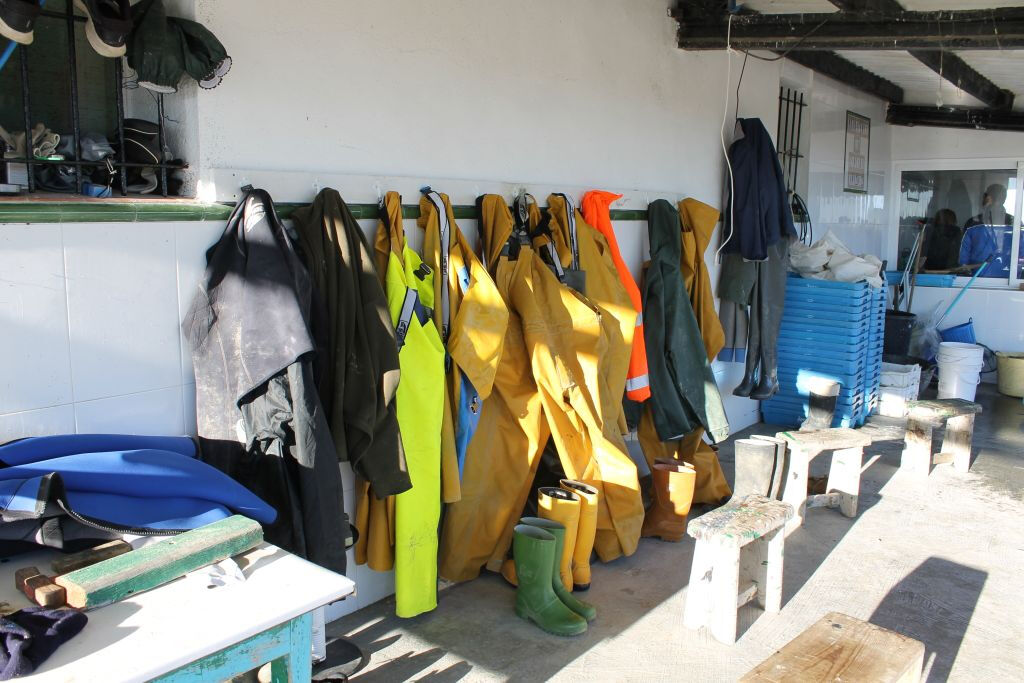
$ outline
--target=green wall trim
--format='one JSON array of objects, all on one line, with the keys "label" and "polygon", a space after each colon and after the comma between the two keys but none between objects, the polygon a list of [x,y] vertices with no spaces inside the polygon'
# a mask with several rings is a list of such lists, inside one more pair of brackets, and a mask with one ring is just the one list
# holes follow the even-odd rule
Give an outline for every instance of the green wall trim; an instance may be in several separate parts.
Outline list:
[{"label": "green wall trim", "polygon": [[[150,200],[124,201],[34,201],[0,200],[0,223],[64,223],[111,222],[225,221],[235,204],[231,203],[204,204],[199,202]],[[647,211],[634,209],[611,209],[610,214],[613,221],[647,221]],[[348,204],[356,219],[374,219],[378,217],[377,204]],[[477,219],[477,210],[475,205],[452,205],[456,219]],[[281,218],[287,218],[304,203],[280,202],[275,204]],[[419,206],[406,204],[402,206],[404,218],[419,218]]]}]

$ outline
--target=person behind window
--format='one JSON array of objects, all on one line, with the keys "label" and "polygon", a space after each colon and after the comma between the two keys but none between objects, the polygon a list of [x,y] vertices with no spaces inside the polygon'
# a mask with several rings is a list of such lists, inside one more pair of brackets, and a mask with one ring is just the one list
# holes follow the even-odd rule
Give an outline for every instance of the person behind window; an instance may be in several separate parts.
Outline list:
[{"label": "person behind window", "polygon": [[924,253],[925,257],[923,268],[930,271],[942,271],[957,268],[959,261],[962,235],[956,213],[948,207],[937,211],[933,220],[926,228]]},{"label": "person behind window", "polygon": [[984,277],[1008,277],[1009,273],[1010,233],[1007,227],[1013,225],[1013,216],[1005,211],[1004,204],[1007,194],[1006,186],[999,184],[992,184],[986,190],[983,196],[981,213],[969,219],[965,225],[959,253],[959,263],[967,272],[974,273],[986,260],[993,260],[984,272]]}]

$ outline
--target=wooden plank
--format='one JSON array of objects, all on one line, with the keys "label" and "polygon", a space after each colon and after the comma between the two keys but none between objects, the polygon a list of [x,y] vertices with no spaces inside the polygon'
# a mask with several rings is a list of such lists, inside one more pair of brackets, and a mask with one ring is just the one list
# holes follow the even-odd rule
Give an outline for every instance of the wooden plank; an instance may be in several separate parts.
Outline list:
[{"label": "wooden plank", "polygon": [[114,540],[84,551],[57,558],[50,563],[55,575],[65,574],[113,557],[132,551],[131,545],[122,540]]},{"label": "wooden plank", "polygon": [[33,598],[34,602],[39,605],[45,607],[59,607],[66,604],[66,592],[64,588],[53,583],[49,583],[36,589]]},{"label": "wooden plank", "polygon": [[688,534],[697,539],[714,540],[723,545],[742,546],[781,526],[793,516],[793,507],[789,504],[762,496],[752,495],[745,498],[733,501],[690,522],[688,526]]},{"label": "wooden plank", "polygon": [[872,442],[871,437],[862,431],[848,428],[832,428],[828,429],[804,432],[794,431],[780,432],[777,436],[799,446],[807,452],[808,456],[812,457],[821,451],[870,446]]},{"label": "wooden plank", "polygon": [[262,530],[258,522],[236,515],[119,556],[108,559],[56,578],[56,583],[66,589],[68,605],[76,608],[91,609],[121,600],[131,595],[157,587],[196,569],[253,548],[262,541]]},{"label": "wooden plank", "polygon": [[910,418],[934,421],[943,420],[961,415],[982,413],[982,405],[962,399],[936,399],[929,400],[911,401],[907,403],[907,413]]},{"label": "wooden plank", "polygon": [[758,585],[754,582],[750,582],[742,589],[741,589],[737,597],[736,605],[737,609],[754,600],[758,592]]},{"label": "wooden plank", "polygon": [[921,642],[897,633],[843,614],[831,612],[741,678],[740,682],[779,683],[820,683],[837,681],[890,683],[919,681],[922,671],[925,648]]},{"label": "wooden plank", "polygon": [[824,507],[837,507],[840,502],[840,494],[837,492],[830,492],[830,493],[810,495],[806,498],[805,508],[808,509]]},{"label": "wooden plank", "polygon": [[839,507],[842,514],[851,518],[856,516],[858,506],[861,471],[863,459],[863,448],[856,448],[834,450],[826,491],[831,492],[837,492],[839,496]]},{"label": "wooden plank", "polygon": [[784,546],[786,534],[784,530],[780,529],[767,535],[758,542],[759,552],[763,558],[762,565],[763,571],[759,579],[759,588],[758,599],[763,609],[768,613],[777,613],[781,611],[783,585],[784,553]]},{"label": "wooden plank", "polygon": [[735,546],[729,547],[717,546],[714,551],[716,555],[712,577],[710,594],[711,608],[709,629],[713,637],[720,642],[731,645],[736,641],[737,623],[737,598],[739,591],[739,578],[740,548]]},{"label": "wooden plank", "polygon": [[696,630],[708,624],[710,615],[711,605],[710,595],[716,546],[709,541],[698,541],[695,547],[690,576],[684,608],[684,626],[689,629]]}]

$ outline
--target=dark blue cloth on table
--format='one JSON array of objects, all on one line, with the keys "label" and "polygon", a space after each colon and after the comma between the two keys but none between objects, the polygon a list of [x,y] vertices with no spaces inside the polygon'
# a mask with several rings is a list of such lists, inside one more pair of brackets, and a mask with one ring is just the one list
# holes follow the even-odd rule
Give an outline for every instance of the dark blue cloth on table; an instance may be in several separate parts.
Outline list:
[{"label": "dark blue cloth on table", "polygon": [[64,643],[79,633],[89,620],[84,613],[68,608],[58,608],[30,607],[0,618],[0,682],[30,674],[44,662]]}]

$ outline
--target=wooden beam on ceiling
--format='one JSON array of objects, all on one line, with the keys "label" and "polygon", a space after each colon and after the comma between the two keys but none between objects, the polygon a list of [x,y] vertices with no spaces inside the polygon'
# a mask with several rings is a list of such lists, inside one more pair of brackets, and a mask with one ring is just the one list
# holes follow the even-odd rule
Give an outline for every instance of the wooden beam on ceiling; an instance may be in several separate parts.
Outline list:
[{"label": "wooden beam on ceiling", "polygon": [[1024,113],[989,109],[975,109],[964,107],[939,107],[908,105],[890,105],[887,111],[886,122],[892,125],[946,127],[965,129],[1010,131],[1015,132],[1024,132]]},{"label": "wooden beam on ceiling", "polygon": [[[975,10],[911,11],[870,11],[776,15],[741,13],[732,16],[731,47],[743,50],[900,50],[925,49],[1007,49],[1024,47],[1024,6]],[[710,15],[675,10],[673,14],[679,21],[678,44],[687,50],[725,49],[728,17],[724,14]]]},{"label": "wooden beam on ceiling", "polygon": [[903,88],[875,74],[834,53],[825,51],[807,51],[795,50],[786,54],[786,58],[821,74],[869,94],[892,103],[901,103],[904,98]]},{"label": "wooden beam on ceiling", "polygon": [[[910,49],[909,54],[958,88],[971,95],[990,107],[997,109],[1011,109],[1014,98],[1014,92],[1000,88],[974,69],[956,54],[940,50]],[[905,10],[898,0],[830,0],[831,4],[844,11],[855,12],[899,13]]]}]

